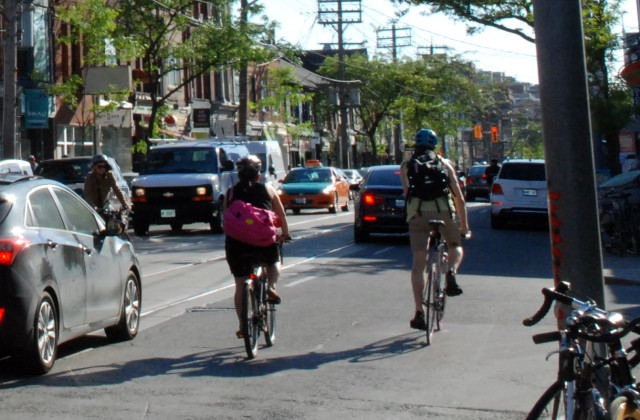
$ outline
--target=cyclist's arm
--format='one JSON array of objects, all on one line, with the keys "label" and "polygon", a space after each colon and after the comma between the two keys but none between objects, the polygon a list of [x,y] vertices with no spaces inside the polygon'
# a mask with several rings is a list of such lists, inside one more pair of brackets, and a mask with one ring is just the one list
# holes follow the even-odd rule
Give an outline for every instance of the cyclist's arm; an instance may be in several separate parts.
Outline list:
[{"label": "cyclist's arm", "polygon": [[404,197],[407,197],[408,190],[409,186],[407,172],[407,162],[405,159],[405,161],[401,163],[401,169],[400,167],[401,173],[401,179],[403,190]]},{"label": "cyclist's arm", "polygon": [[458,182],[457,174],[452,164],[447,160],[442,160],[446,168],[449,180],[449,186],[457,214],[460,221],[460,233],[463,235],[467,235],[470,231],[469,227],[465,200]]},{"label": "cyclist's arm", "polygon": [[118,186],[114,173],[108,170],[107,175],[110,186],[113,190],[121,204],[124,209],[130,209],[130,205],[128,199],[124,195],[121,188]]},{"label": "cyclist's arm", "polygon": [[282,223],[281,229],[282,231],[282,237],[290,237],[286,215],[286,212],[278,195],[273,187],[269,184],[265,184],[268,192],[272,199],[272,207],[273,211],[277,214],[280,219]]}]

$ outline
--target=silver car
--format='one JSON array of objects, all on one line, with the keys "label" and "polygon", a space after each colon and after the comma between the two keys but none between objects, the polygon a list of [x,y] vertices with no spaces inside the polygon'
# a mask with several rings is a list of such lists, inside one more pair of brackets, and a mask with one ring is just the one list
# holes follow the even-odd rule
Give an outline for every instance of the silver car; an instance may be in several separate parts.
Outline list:
[{"label": "silver car", "polygon": [[68,187],[55,181],[16,174],[0,174],[0,351],[14,357],[31,373],[42,374],[50,370],[55,362],[58,344],[104,328],[107,337],[115,341],[132,339],[137,335],[141,310],[141,269],[132,245],[122,234],[123,223],[110,221],[105,225],[102,219],[90,206]]},{"label": "silver car", "polygon": [[502,166],[492,185],[491,192],[491,228],[500,229],[510,220],[517,219],[524,221],[532,220],[547,221],[548,212],[547,188],[544,159],[516,159],[503,162]]}]

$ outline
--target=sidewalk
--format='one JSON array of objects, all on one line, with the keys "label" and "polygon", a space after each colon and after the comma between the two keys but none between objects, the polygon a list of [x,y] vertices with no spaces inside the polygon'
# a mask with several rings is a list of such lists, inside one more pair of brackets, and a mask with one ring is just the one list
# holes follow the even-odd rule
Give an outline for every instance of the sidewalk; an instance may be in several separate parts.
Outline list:
[{"label": "sidewalk", "polygon": [[640,257],[630,255],[622,257],[614,256],[610,254],[603,254],[603,262],[605,283],[610,284],[616,284],[632,282],[640,284]]}]

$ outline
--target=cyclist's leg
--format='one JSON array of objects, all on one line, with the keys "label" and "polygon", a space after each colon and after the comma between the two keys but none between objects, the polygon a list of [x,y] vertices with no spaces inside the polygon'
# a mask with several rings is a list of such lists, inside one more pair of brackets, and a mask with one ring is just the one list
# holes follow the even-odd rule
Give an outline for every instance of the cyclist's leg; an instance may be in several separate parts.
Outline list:
[{"label": "cyclist's leg", "polygon": [[281,272],[280,253],[278,244],[275,244],[267,247],[266,246],[262,256],[263,260],[262,260],[266,267],[268,298],[269,302],[279,304],[281,300],[276,291],[276,286]]},{"label": "cyclist's leg", "polygon": [[445,226],[441,228],[441,234],[448,247],[448,254],[446,278],[446,291],[447,295],[452,296],[460,295],[462,291],[457,282],[456,275],[464,254],[461,244],[461,238],[459,229],[454,217],[450,214],[443,214],[441,219],[445,222]]},{"label": "cyclist's leg", "polygon": [[425,271],[427,262],[427,251],[429,235],[428,215],[424,214],[414,217],[409,223],[410,244],[413,256],[411,276],[411,281],[415,310],[415,315],[410,324],[411,328],[423,329],[425,324],[424,308],[423,304],[425,291],[426,281]]}]

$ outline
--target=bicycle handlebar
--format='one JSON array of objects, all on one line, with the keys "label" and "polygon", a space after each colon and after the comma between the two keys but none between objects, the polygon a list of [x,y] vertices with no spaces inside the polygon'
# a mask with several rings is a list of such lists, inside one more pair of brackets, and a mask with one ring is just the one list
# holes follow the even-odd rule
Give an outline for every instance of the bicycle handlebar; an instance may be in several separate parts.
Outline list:
[{"label": "bicycle handlebar", "polygon": [[533,316],[523,320],[523,325],[528,326],[533,326],[543,319],[549,311],[554,300],[556,300],[567,305],[571,305],[574,299],[562,293],[569,290],[569,283],[561,282],[554,288],[543,288],[542,293],[544,296],[544,300],[542,305],[539,309]]}]

